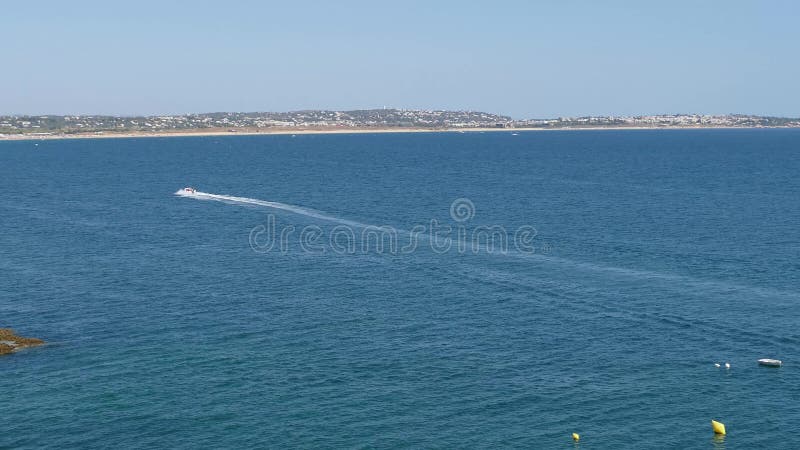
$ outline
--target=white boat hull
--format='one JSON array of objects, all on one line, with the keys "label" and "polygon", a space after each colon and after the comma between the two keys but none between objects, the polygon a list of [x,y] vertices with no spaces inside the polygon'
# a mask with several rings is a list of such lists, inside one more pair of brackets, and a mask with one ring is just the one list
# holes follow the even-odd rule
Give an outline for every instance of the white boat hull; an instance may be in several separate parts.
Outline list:
[{"label": "white boat hull", "polygon": [[773,367],[780,367],[782,366],[782,362],[781,360],[771,359],[759,359],[758,362],[761,365]]}]

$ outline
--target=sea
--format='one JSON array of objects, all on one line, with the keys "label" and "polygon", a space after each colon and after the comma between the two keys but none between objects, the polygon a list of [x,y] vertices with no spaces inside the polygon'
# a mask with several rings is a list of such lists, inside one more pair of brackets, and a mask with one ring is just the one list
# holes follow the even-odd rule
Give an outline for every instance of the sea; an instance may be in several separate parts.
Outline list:
[{"label": "sea", "polygon": [[[0,325],[48,343],[0,358],[0,448],[366,448],[485,449],[632,448],[707,449],[800,448],[800,129],[608,130],[226,136],[0,141]],[[759,366],[761,357],[783,360],[781,369]],[[727,435],[714,435],[710,420],[725,423]]]}]

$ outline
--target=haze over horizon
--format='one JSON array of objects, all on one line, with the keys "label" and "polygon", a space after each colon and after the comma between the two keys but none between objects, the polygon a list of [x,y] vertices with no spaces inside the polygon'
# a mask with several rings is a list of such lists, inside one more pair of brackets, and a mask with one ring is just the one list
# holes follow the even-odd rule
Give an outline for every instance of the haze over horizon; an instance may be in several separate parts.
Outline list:
[{"label": "haze over horizon", "polygon": [[696,4],[686,1],[643,5],[620,2],[535,5],[519,1],[476,5],[444,0],[432,6],[420,1],[385,6],[356,0],[335,4],[305,2],[301,5],[242,1],[221,8],[217,2],[199,1],[183,6],[146,0],[120,14],[99,1],[49,2],[6,5],[0,20],[0,37],[6,44],[0,76],[0,114],[43,114],[148,115],[240,111],[348,110],[377,108],[471,110],[508,115],[517,119],[540,117],[690,113],[713,114],[733,113],[791,117],[800,117],[799,62],[794,56],[800,37],[800,5],[787,1],[756,3],[740,1]]}]

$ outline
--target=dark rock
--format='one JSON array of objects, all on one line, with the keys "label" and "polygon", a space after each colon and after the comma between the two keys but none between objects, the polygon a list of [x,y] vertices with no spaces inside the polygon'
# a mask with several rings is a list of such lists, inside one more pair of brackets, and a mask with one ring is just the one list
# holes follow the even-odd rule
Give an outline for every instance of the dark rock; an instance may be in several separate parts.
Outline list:
[{"label": "dark rock", "polygon": [[12,329],[0,328],[0,355],[4,355],[12,353],[23,348],[36,346],[44,344],[43,340],[35,338],[27,338],[15,335]]}]

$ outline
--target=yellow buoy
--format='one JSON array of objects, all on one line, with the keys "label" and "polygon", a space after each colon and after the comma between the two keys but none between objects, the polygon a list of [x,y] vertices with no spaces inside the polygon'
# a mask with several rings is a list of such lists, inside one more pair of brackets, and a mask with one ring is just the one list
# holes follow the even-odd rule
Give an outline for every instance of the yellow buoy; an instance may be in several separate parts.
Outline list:
[{"label": "yellow buoy", "polygon": [[724,435],[726,435],[726,431],[725,426],[723,423],[712,420],[711,422],[713,430],[715,434]]},{"label": "yellow buoy", "polygon": [[577,433],[572,433],[572,437],[575,442],[578,442],[580,439],[580,435]]}]

